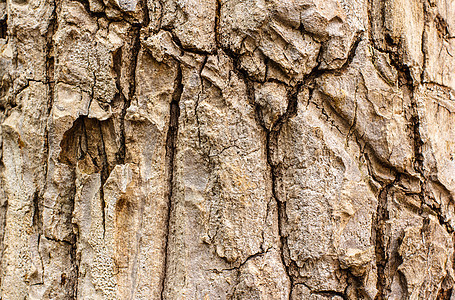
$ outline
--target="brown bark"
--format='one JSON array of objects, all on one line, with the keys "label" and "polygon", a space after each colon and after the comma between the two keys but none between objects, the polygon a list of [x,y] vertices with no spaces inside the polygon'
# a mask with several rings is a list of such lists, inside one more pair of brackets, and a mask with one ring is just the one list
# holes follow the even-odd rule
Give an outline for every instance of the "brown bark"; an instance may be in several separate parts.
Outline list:
[{"label": "brown bark", "polygon": [[451,299],[454,282],[453,251],[455,172],[455,1],[375,0],[244,0],[146,0],[0,0],[0,299]]}]

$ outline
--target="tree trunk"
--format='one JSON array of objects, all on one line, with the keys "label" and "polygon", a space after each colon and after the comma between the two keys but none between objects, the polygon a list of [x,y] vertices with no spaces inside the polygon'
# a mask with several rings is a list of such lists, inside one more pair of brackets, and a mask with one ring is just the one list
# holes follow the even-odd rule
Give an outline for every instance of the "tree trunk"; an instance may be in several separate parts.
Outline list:
[{"label": "tree trunk", "polygon": [[455,0],[146,0],[0,0],[0,299],[354,299],[455,299],[454,284],[455,168]]}]

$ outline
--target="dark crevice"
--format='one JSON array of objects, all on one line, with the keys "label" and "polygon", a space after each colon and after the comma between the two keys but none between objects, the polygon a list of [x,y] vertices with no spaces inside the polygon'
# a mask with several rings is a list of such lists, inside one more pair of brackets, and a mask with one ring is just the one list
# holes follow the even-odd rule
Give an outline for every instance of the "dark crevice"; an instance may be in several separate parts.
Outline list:
[{"label": "dark crevice", "polygon": [[353,43],[352,44],[350,50],[349,50],[347,58],[343,65],[341,66],[340,70],[345,70],[352,62],[355,56],[358,46],[362,39],[364,35],[364,32],[362,31],[358,31],[360,32],[357,32]]},{"label": "dark crevice", "polygon": [[119,164],[124,164],[126,159],[126,143],[125,122],[125,118],[127,111],[127,110],[130,105],[129,101],[126,99],[122,93],[118,93],[120,94],[118,95],[119,99],[123,104],[122,110],[120,115],[119,118],[120,123],[119,126],[120,131],[119,134],[119,140],[120,140],[118,153],[117,151],[116,155],[116,159]]},{"label": "dark crevice", "polygon": [[417,104],[415,98],[414,100],[414,95],[411,95],[411,108],[412,112],[411,123],[413,141],[414,163],[414,168],[416,172],[422,176],[421,183],[422,191],[419,195],[420,200],[422,205],[426,204],[425,203],[425,199],[424,195],[425,191],[425,180],[426,182],[424,171],[424,159],[422,149],[423,144],[424,144],[420,134],[420,121]]},{"label": "dark crevice", "polygon": [[134,24],[133,26],[143,27],[146,28],[150,24],[150,20],[149,11],[147,3],[149,1],[145,0],[141,0],[140,3],[140,4],[142,8],[143,16],[144,14],[143,26],[139,24],[138,25]]},{"label": "dark crevice", "polygon": [[60,144],[61,150],[58,160],[60,162],[71,166],[75,166],[77,159],[83,158],[86,147],[85,141],[85,137],[83,134],[83,118],[79,118],[73,122],[73,126],[67,131],[64,134],[62,140]]},{"label": "dark crevice", "polygon": [[[453,234],[454,233],[454,229],[450,223],[450,222],[446,220],[444,216],[442,211],[441,206],[433,203],[426,203],[426,202],[421,206],[428,208],[432,211],[433,211],[437,218],[441,226],[446,229],[446,230],[449,234]],[[421,201],[425,201],[425,197],[432,198],[427,194],[426,193],[424,197],[422,194],[419,194]],[[451,198],[449,202],[449,203],[453,204],[454,202],[452,198]],[[423,188],[424,192],[425,194],[425,188]]]},{"label": "dark crevice", "polygon": [[219,39],[220,18],[221,14],[221,0],[216,0],[215,18],[214,25],[214,30],[216,47],[221,49],[221,45]]},{"label": "dark crevice", "polygon": [[[116,99],[120,104],[121,111],[117,116],[119,121],[120,139],[119,143],[109,140],[105,140],[111,136],[105,133],[113,130],[115,120],[110,119],[105,121],[101,121],[83,116],[74,121],[72,128],[65,133],[61,145],[62,150],[59,157],[59,161],[69,165],[75,170],[77,164],[82,171],[89,174],[94,173],[99,173],[101,181],[100,188],[100,199],[103,229],[103,236],[105,233],[106,219],[105,212],[104,185],[109,176],[110,172],[115,164],[121,164],[125,163],[126,150],[125,143],[125,125],[124,123],[126,112],[135,93],[135,72],[140,46],[139,38],[140,30],[140,25],[136,24],[132,24],[132,28],[130,33],[130,37],[127,42],[127,47],[128,53],[125,53],[125,46],[113,53],[113,71],[116,76],[116,84],[118,91]],[[72,297],[77,298],[77,287],[79,272],[80,257],[78,253],[77,242],[72,243],[71,259],[73,263],[73,268],[74,276],[67,277],[74,281],[74,285],[70,290],[72,293]],[[121,86],[120,80],[125,64],[125,56],[129,59],[127,62],[127,73],[129,84],[128,94],[126,95]],[[119,145],[116,153],[106,153],[112,150],[107,148],[106,143]],[[94,87],[97,79],[94,71],[93,75],[95,83],[92,87],[90,103],[97,101],[94,97]],[[46,79],[52,86],[51,90],[53,90],[53,69],[49,68],[51,76]],[[78,241],[78,228],[77,224],[73,224],[75,236],[73,240]],[[53,66],[53,58],[49,56],[50,60],[48,64]],[[102,14],[95,14],[97,18]],[[53,106],[51,101],[49,110]],[[53,52],[51,47],[49,53]]]},{"label": "dark crevice", "polygon": [[[411,96],[411,107],[412,111],[411,124],[413,137],[414,155],[415,160],[414,161],[414,167],[415,171],[419,173],[425,179],[424,168],[424,159],[422,150],[423,142],[422,138],[420,134],[420,119],[417,104],[413,94]],[[423,182],[420,184],[423,185]]]},{"label": "dark crevice", "polygon": [[[387,170],[392,177],[395,178],[401,173],[397,169],[381,160],[376,155],[369,145],[365,144],[361,151],[361,155],[365,161],[366,166],[368,170],[368,175],[376,182],[383,186],[391,182],[389,179],[382,178],[375,170],[374,165],[378,165],[378,168]],[[357,142],[360,146],[359,142]]]},{"label": "dark crevice", "polygon": [[427,63],[428,58],[427,55],[427,44],[429,39],[428,36],[428,32],[430,24],[430,16],[429,12],[430,8],[428,7],[429,3],[425,0],[423,3],[424,23],[424,27],[422,32],[421,45],[421,50],[423,57],[423,61],[422,70],[420,75],[420,79],[423,84],[425,82]]},{"label": "dark crevice", "polygon": [[4,17],[6,18],[0,20],[0,38],[4,39],[7,38],[7,17]]},{"label": "dark crevice", "polygon": [[131,75],[130,82],[130,87],[127,102],[128,107],[129,105],[131,100],[134,96],[135,94],[136,82],[136,72],[138,57],[139,52],[141,48],[140,37],[140,28],[134,28],[134,35],[135,37],[133,42],[132,55]]},{"label": "dark crevice", "polygon": [[[45,81],[47,97],[47,113],[46,117],[50,116],[54,101],[54,89],[55,85],[54,78],[54,69],[55,65],[53,43],[53,38],[58,26],[57,21],[57,10],[56,3],[52,1],[53,5],[53,10],[48,29],[46,33],[46,44],[45,48],[46,62],[45,60],[46,66]],[[48,166],[49,154],[49,131],[48,122],[46,122],[45,134],[44,143],[44,159],[45,163],[44,170],[44,188],[41,194],[43,194],[47,187]]]},{"label": "dark crevice", "polygon": [[[325,121],[332,127],[337,130],[340,134],[344,135],[344,128],[349,128],[344,121],[348,119],[349,118],[344,118],[333,108],[332,104],[328,101],[323,102],[320,104],[316,102],[313,102],[310,97],[309,102],[313,104],[320,112],[325,118]],[[342,122],[336,122],[334,118],[330,115],[330,113],[334,113],[332,114],[338,117],[338,119]],[[349,131],[347,131],[346,135],[346,139],[348,142]],[[354,130],[350,133],[355,133],[356,131]]]},{"label": "dark crevice", "polygon": [[386,281],[386,277],[384,272],[386,267],[387,260],[386,255],[384,236],[385,227],[385,223],[388,218],[387,203],[387,192],[388,194],[387,187],[382,189],[379,195],[379,199],[377,209],[377,211],[374,222],[375,240],[375,252],[376,256],[377,276],[377,288],[378,292],[374,300],[381,300],[385,299],[385,292],[384,290],[387,284]]},{"label": "dark crevice", "polygon": [[[77,296],[78,288],[78,282],[80,266],[80,258],[77,254],[77,243],[75,242],[71,244],[71,250],[70,254],[73,265],[74,278],[71,279],[74,280],[73,287],[71,288],[72,292],[73,299],[78,299],[78,294]],[[75,241],[79,240],[78,231],[75,234]]]},{"label": "dark crevice", "polygon": [[100,158],[100,164],[101,162],[100,171],[101,184],[100,187],[100,194],[101,208],[102,216],[103,234],[103,238],[105,235],[105,227],[106,223],[105,218],[105,207],[106,205],[104,195],[104,185],[109,176],[110,171],[105,148],[105,144],[103,134],[102,127],[102,123],[98,121],[98,127],[99,131],[100,141],[98,148],[98,154]]},{"label": "dark crevice", "polygon": [[45,275],[44,269],[43,258],[40,252],[40,248],[41,238],[42,238],[40,233],[38,233],[37,236],[37,243],[36,245],[39,258],[40,261],[41,271],[42,276],[40,282],[36,283],[37,284],[44,284],[44,273]]},{"label": "dark crevice", "polygon": [[[415,95],[415,90],[419,83],[414,80],[408,66],[404,63],[403,56],[403,49],[400,41],[395,41],[390,35],[385,27],[385,1],[379,1],[369,0],[368,14],[370,25],[370,33],[371,43],[375,49],[389,54],[392,66],[398,71],[399,77],[399,87],[406,89],[410,92],[411,106],[411,115],[410,124],[413,143],[414,161],[413,165],[415,170],[420,176],[419,180],[421,188],[421,192],[417,194],[420,200],[420,209],[418,214],[422,214],[424,207],[428,207],[435,212],[441,225],[451,234],[453,231],[442,215],[440,208],[427,203],[430,193],[427,189],[428,181],[425,171],[424,164],[424,158],[422,150],[423,142],[420,132],[420,120]],[[399,173],[393,184],[384,185],[379,194],[378,208],[375,222],[376,240],[376,255],[378,276],[378,280],[377,284],[378,292],[376,299],[384,299],[386,291],[388,288],[384,272],[387,259],[385,251],[386,247],[384,237],[385,221],[388,217],[388,212],[386,207],[388,190],[398,179],[400,175]],[[425,0],[423,3],[424,27],[421,39],[422,44],[421,49],[424,59],[422,71],[419,78],[421,82],[425,82],[426,62],[427,32],[429,24],[429,3]],[[443,19],[436,16],[435,21],[438,32],[442,38],[448,35],[447,29]],[[379,3],[381,7],[380,19],[382,28],[375,28],[374,22],[377,21],[377,14],[373,15],[374,5]],[[374,35],[374,30],[381,30],[384,40],[378,45]],[[370,169],[369,174],[374,176]],[[402,281],[401,285],[406,288]]]},{"label": "dark crevice", "polygon": [[[403,294],[403,299],[409,299],[408,284],[408,283],[404,274],[399,270],[397,270],[397,274],[399,279],[399,282],[402,288]],[[400,254],[398,253],[396,253],[397,259],[398,260],[396,264],[397,267],[403,263],[403,260]],[[402,241],[402,236],[399,240],[399,244],[401,245]]]},{"label": "dark crevice", "polygon": [[[282,264],[285,270],[290,283],[290,288],[288,296],[288,299],[290,299],[294,282],[293,278],[290,273],[289,266],[286,262],[285,253],[285,249],[287,242],[286,237],[282,230],[283,227],[287,219],[286,208],[286,202],[282,202],[277,195],[277,182],[280,171],[280,166],[277,166],[273,161],[273,152],[271,151],[278,149],[278,139],[281,128],[289,119],[297,113],[297,95],[303,83],[299,83],[296,87],[288,89],[288,105],[285,113],[273,124],[271,130],[267,129],[262,115],[262,111],[258,105],[255,105],[256,118],[258,123],[264,131],[265,135],[265,140],[267,164],[270,168],[272,197],[277,202],[278,232],[280,241],[279,245]],[[244,77],[247,88],[247,93],[249,100],[249,102],[254,104],[254,88],[252,82]]]},{"label": "dark crevice", "polygon": [[436,299],[437,300],[450,300],[451,298],[452,292],[452,288],[446,290],[446,289],[441,288],[438,293]]},{"label": "dark crevice", "polygon": [[351,270],[347,269],[347,285],[343,293],[339,293],[339,296],[346,300],[357,299],[371,299],[366,290],[364,285],[365,283],[365,275],[355,276],[357,275],[352,274]]},{"label": "dark crevice", "polygon": [[[45,61],[46,66],[45,81],[43,82],[47,87],[47,95],[48,99],[47,106],[47,117],[50,116],[54,103],[55,78],[54,73],[55,66],[54,49],[54,36],[58,29],[58,13],[57,0],[51,1],[53,9],[46,35],[46,44],[45,48],[46,62]],[[78,235],[73,229],[73,233],[70,237],[70,241],[64,240],[57,240],[47,236],[44,238],[55,242],[69,244],[71,247],[70,257],[72,268],[71,274],[62,273],[61,284],[66,287],[67,295],[73,299],[77,299],[79,265],[79,260],[76,256]],[[44,144],[45,176],[44,174],[45,184],[43,192],[47,189],[48,177],[49,143],[49,123],[47,122],[46,124]],[[34,224],[35,222],[39,234],[41,235],[43,231],[42,211],[41,207],[43,204],[43,195],[41,194],[37,200],[38,200],[35,205],[35,213],[37,213],[37,217],[34,216]],[[71,200],[71,211],[74,211],[74,204],[75,186]],[[40,239],[38,241],[38,246],[39,248]],[[33,79],[28,80],[33,81]]]},{"label": "dark crevice", "polygon": [[[104,184],[108,177],[113,165],[109,163],[106,145],[106,137],[105,132],[112,129],[112,120],[101,121],[83,116],[81,116],[74,121],[72,127],[64,133],[63,138],[60,144],[61,149],[58,161],[67,165],[72,169],[74,179],[76,168],[87,174],[99,174],[100,178],[100,183],[99,192],[102,218],[103,236],[105,233],[105,215]],[[77,289],[77,280],[79,271],[80,257],[78,256],[77,241],[79,241],[77,224],[73,224],[73,228],[74,236],[70,242],[62,240],[53,239],[54,241],[67,243],[71,245],[71,258],[75,275],[67,278],[73,281],[71,291],[73,292],[73,296],[76,297]],[[71,201],[72,206],[71,210],[74,210],[74,199],[76,191],[75,183],[73,181]],[[45,238],[53,240],[49,236]]]},{"label": "dark crevice", "polygon": [[125,164],[126,160],[126,144],[125,121],[127,110],[131,104],[131,100],[135,97],[136,87],[136,71],[139,52],[141,47],[140,42],[140,28],[133,28],[132,51],[132,56],[129,67],[129,86],[128,93],[126,96],[120,83],[121,72],[123,55],[125,54],[121,47],[113,57],[114,71],[117,79],[116,84],[118,91],[117,98],[122,104],[122,108],[119,117],[120,128],[119,137],[120,143],[118,152],[116,154],[116,159],[118,164]]},{"label": "dark crevice", "polygon": [[33,226],[38,234],[42,234],[42,216],[41,212],[42,200],[40,197],[38,192],[35,192],[32,202],[33,206]]},{"label": "dark crevice", "polygon": [[[417,102],[414,95],[417,87],[414,85],[411,77],[409,68],[407,66],[401,65],[401,69],[399,69],[399,62],[395,60],[391,60],[396,66],[402,75],[403,81],[403,85],[406,85],[409,89],[411,93],[411,123],[413,143],[414,149],[413,148],[414,156],[414,169],[420,176],[420,184],[422,191],[418,195],[420,199],[422,209],[427,207],[434,211],[438,219],[440,225],[446,229],[449,234],[453,233],[454,229],[444,217],[440,206],[435,205],[429,201],[431,198],[431,190],[428,189],[431,183],[431,181],[426,173],[424,162],[423,147],[424,143],[420,131],[420,120]],[[452,194],[446,190],[444,186],[441,185],[451,201],[449,202],[453,204]]]},{"label": "dark crevice", "polygon": [[120,48],[112,54],[113,68],[114,73],[115,73],[117,93],[115,96],[113,103],[118,102],[122,103],[122,109],[119,116],[119,129],[120,127],[119,137],[120,143],[118,152],[116,153],[116,157],[117,163],[121,164],[125,164],[125,157],[126,153],[125,142],[126,139],[125,134],[125,125],[124,121],[126,113],[128,107],[126,98],[120,82],[121,80],[122,59],[123,53],[123,48]]},{"label": "dark crevice", "polygon": [[439,14],[437,14],[434,19],[435,25],[436,25],[436,29],[438,32],[439,37],[443,39],[447,39],[450,37],[449,26],[446,20]]},{"label": "dark crevice", "polygon": [[64,163],[75,169],[76,165],[84,172],[88,174],[99,173],[101,181],[100,188],[100,194],[103,218],[103,229],[105,224],[104,211],[104,194],[103,187],[113,166],[109,164],[105,146],[105,139],[103,129],[109,129],[111,125],[110,120],[104,121],[100,121],[96,119],[88,118],[85,116],[80,116],[73,124],[72,128],[65,132],[62,140],[60,144],[61,150],[60,154],[58,158],[59,162]]},{"label": "dark crevice", "polygon": [[158,25],[157,30],[158,31],[162,28],[162,24],[164,16],[164,7],[163,0],[158,0],[158,2],[160,6],[160,12]]},{"label": "dark crevice", "polygon": [[167,231],[164,243],[164,262],[161,286],[161,299],[164,299],[165,285],[168,260],[168,252],[170,228],[171,225],[172,201],[174,182],[174,174],[175,158],[178,129],[178,125],[180,113],[180,107],[179,107],[181,96],[183,92],[182,69],[179,62],[177,69],[177,74],[174,82],[174,86],[172,98],[170,105],[170,112],[169,125],[166,140],[166,153],[165,158],[166,172],[166,176],[168,184],[167,198],[168,200],[168,209],[166,219],[166,225]]},{"label": "dark crevice", "polygon": [[[289,252],[288,251],[287,239],[282,229],[287,221],[286,202],[281,202],[276,196],[274,191],[274,198],[277,203],[278,213],[278,232],[280,240],[280,254],[281,262],[283,266],[290,283],[290,288],[288,298],[288,300],[291,299],[292,292],[294,284],[294,278],[291,274],[290,266],[287,262],[285,253]],[[276,180],[275,175],[271,175],[273,176],[272,183],[274,189],[276,185]],[[272,170],[272,174],[274,173]]]},{"label": "dark crevice", "polygon": [[[298,96],[298,95],[303,84],[303,82],[299,82],[295,87],[288,89],[287,94],[287,99],[288,103],[287,108],[284,114],[279,117],[277,121],[273,124],[271,132],[272,130],[277,136],[282,127],[289,119],[297,114]],[[276,138],[278,137],[273,137]]]},{"label": "dark crevice", "polygon": [[291,298],[292,288],[295,283],[291,272],[292,262],[287,262],[285,255],[287,241],[285,234],[281,231],[287,219],[286,212],[286,203],[279,200],[277,193],[277,181],[282,170],[281,164],[276,165],[273,161],[273,151],[278,148],[278,139],[281,128],[291,118],[297,114],[298,94],[303,87],[312,87],[316,78],[325,74],[340,73],[347,69],[352,62],[359,44],[363,36],[363,32],[359,32],[356,37],[354,42],[351,47],[346,61],[341,68],[334,70],[319,70],[319,63],[303,80],[298,82],[293,86],[286,85],[288,90],[287,95],[288,105],[285,113],[279,117],[277,121],[273,124],[271,129],[267,128],[263,119],[261,107],[255,103],[254,92],[254,82],[259,82],[249,77],[248,73],[239,66],[239,55],[228,49],[223,48],[224,52],[232,59],[234,66],[234,70],[241,79],[245,82],[247,93],[248,102],[254,107],[256,121],[261,126],[265,133],[266,152],[267,162],[270,168],[272,185],[272,194],[277,204],[278,212],[278,225],[280,244],[280,250],[282,263],[291,284],[290,292],[287,298]]},{"label": "dark crevice", "polygon": [[320,69],[320,63],[322,51],[319,52],[317,59],[318,63],[312,70],[303,80],[307,85],[312,82],[317,78],[323,75],[328,74],[340,74],[347,70],[352,63],[357,52],[358,47],[360,43],[364,37],[364,31],[357,32],[353,43],[352,43],[346,59],[342,66],[336,69]]},{"label": "dark crevice", "polygon": [[[52,12],[46,34],[45,35],[45,78],[43,82],[46,86],[47,105],[45,118],[49,118],[51,112],[54,100],[54,64],[53,41],[53,37],[57,29],[57,9],[55,1],[52,1]],[[41,254],[39,250],[40,237],[43,232],[42,207],[44,203],[43,198],[44,193],[47,188],[48,176],[49,145],[49,131],[48,122],[46,122],[44,135],[43,154],[43,160],[45,163],[43,167],[44,175],[43,189],[40,191],[35,193],[32,204],[33,204],[33,225],[38,236],[38,253],[41,260]]]},{"label": "dark crevice", "polygon": [[378,292],[374,300],[382,300],[386,299],[388,285],[387,284],[387,275],[385,272],[387,265],[389,259],[387,253],[388,246],[386,236],[386,224],[389,219],[388,202],[389,190],[400,180],[400,175],[398,174],[393,182],[383,186],[379,193],[377,209],[374,219],[373,228],[375,237],[375,251],[377,271],[377,287]]},{"label": "dark crevice", "polygon": [[[232,49],[225,47],[223,47],[219,41],[219,36],[217,39],[217,45],[218,49],[220,49],[231,59],[233,66],[233,70],[236,74],[238,76],[243,79],[246,84],[253,84],[253,82],[262,83],[266,81],[262,81],[256,80],[250,76],[249,75],[247,71],[240,66],[241,57],[242,56],[237,53],[235,53]],[[282,82],[278,81],[278,83],[285,84]]]},{"label": "dark crevice", "polygon": [[121,77],[122,59],[123,49],[121,46],[120,48],[113,52],[112,54],[112,58],[113,70],[115,74],[116,82],[116,87],[118,91],[119,94],[123,94],[122,88],[120,82]]}]

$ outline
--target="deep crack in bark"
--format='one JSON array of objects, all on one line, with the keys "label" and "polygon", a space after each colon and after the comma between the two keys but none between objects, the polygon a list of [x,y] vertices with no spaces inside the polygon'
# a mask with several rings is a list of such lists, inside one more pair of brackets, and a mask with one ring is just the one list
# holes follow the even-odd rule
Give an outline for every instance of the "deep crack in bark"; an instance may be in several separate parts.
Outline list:
[{"label": "deep crack in bark", "polygon": [[166,219],[166,230],[167,230],[164,247],[164,263],[161,287],[161,299],[164,299],[165,285],[168,260],[169,250],[168,248],[169,244],[169,235],[171,222],[172,204],[174,171],[175,161],[174,163],[175,156],[180,112],[180,108],[179,106],[182,93],[183,93],[182,70],[180,63],[177,63],[177,74],[174,83],[174,91],[170,105],[170,113],[169,124],[166,141],[166,176],[168,184],[167,198],[168,200],[168,209]]},{"label": "deep crack in bark", "polygon": [[378,292],[374,300],[382,300],[386,299],[387,277],[385,273],[385,270],[387,266],[388,259],[386,251],[387,251],[386,232],[386,223],[389,218],[389,213],[387,207],[388,199],[388,195],[390,188],[392,188],[399,179],[399,174],[392,183],[386,184],[383,187],[379,192],[377,209],[374,222],[375,245],[375,249],[377,272],[377,288]]}]

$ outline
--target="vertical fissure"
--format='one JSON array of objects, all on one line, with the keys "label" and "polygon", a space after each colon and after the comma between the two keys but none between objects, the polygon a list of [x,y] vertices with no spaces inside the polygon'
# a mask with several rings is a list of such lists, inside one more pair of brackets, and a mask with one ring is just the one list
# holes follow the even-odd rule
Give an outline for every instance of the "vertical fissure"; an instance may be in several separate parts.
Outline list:
[{"label": "vertical fissure", "polygon": [[[55,33],[57,29],[57,7],[55,1],[52,1],[53,7],[52,15],[50,21],[48,29],[46,33],[45,60],[46,67],[45,70],[45,79],[47,98],[47,102],[46,119],[49,119],[54,101],[54,55],[53,38]],[[49,121],[45,124],[44,141],[44,182],[40,197],[41,198],[47,188],[48,176],[49,145]]]},{"label": "vertical fissure", "polygon": [[102,129],[102,123],[98,121],[98,127],[100,138],[100,142],[98,152],[99,150],[99,155],[101,159],[100,178],[101,178],[100,195],[100,199],[102,218],[103,234],[103,238],[105,235],[106,225],[105,210],[106,202],[105,204],[104,189],[104,185],[109,175],[109,167],[107,157]]},{"label": "vertical fissure", "polygon": [[388,184],[383,185],[383,186],[379,192],[378,199],[377,209],[374,221],[375,245],[375,250],[377,273],[377,280],[376,287],[378,291],[376,295],[375,300],[382,300],[386,299],[387,281],[387,277],[385,272],[387,265],[387,255],[386,251],[387,247],[386,239],[386,223],[389,218],[389,213],[387,207],[388,199],[388,195],[389,191],[399,179],[399,175],[398,174],[393,182]]},{"label": "vertical fissure", "polygon": [[[136,70],[139,52],[141,47],[140,40],[140,31],[141,27],[133,27],[134,35],[132,49],[132,53],[131,68],[129,82],[130,82],[129,86],[128,95],[125,95],[119,83],[117,84],[119,91],[119,96],[123,104],[119,119],[120,119],[120,146],[117,155],[117,160],[119,164],[124,164],[126,160],[126,143],[125,122],[125,118],[127,113],[127,109],[130,107],[132,99],[135,95],[136,89]],[[114,65],[120,65],[122,57],[122,52],[119,53],[116,58],[117,62],[114,62]],[[118,80],[120,76],[120,70],[116,70]]]},{"label": "vertical fissure", "polygon": [[41,209],[40,205],[42,205],[40,197],[38,192],[35,192],[33,199],[33,225],[35,228],[35,229],[39,236],[40,235],[42,234],[42,220]]},{"label": "vertical fissure", "polygon": [[[412,137],[414,159],[413,168],[419,175],[421,190],[418,194],[421,204],[420,215],[425,205],[426,185],[427,180],[424,173],[424,159],[422,151],[423,142],[420,135],[420,122],[417,104],[415,97],[415,93],[419,83],[415,81],[408,66],[403,61],[403,54],[397,41],[392,38],[385,23],[387,2],[383,0],[369,0],[368,11],[370,43],[374,48],[389,54],[392,66],[399,72],[398,85],[404,92],[409,92],[411,104],[410,110],[410,133]],[[378,292],[375,299],[379,300],[386,299],[390,290],[389,278],[386,273],[387,263],[390,258],[387,256],[387,241],[386,223],[389,218],[389,212],[387,206],[390,189],[400,180],[400,173],[397,173],[395,179],[392,183],[388,183],[381,182],[382,187],[379,192],[377,208],[373,226],[375,237],[375,247],[377,274],[377,288]],[[428,1],[423,1],[424,27],[421,38],[421,49],[423,56],[423,63],[422,70],[420,77],[421,82],[424,82],[427,57],[426,57],[428,17]],[[375,11],[375,4],[379,5],[380,12]],[[380,17],[379,23],[381,28],[377,28],[377,17]],[[376,179],[373,173],[369,170],[370,176]],[[379,40],[377,34],[379,29],[381,35]],[[405,284],[401,283],[405,290],[407,290]],[[441,217],[438,212],[438,217]]]},{"label": "vertical fissure", "polygon": [[277,150],[278,148],[278,137],[283,125],[292,117],[297,114],[298,98],[298,94],[303,84],[304,83],[299,83],[293,88],[288,90],[287,96],[288,104],[285,114],[279,118],[272,128],[267,134],[267,157],[268,163],[271,169],[272,183],[272,190],[273,196],[277,204],[278,212],[277,216],[278,218],[278,232],[280,240],[280,254],[283,266],[285,270],[290,283],[290,287],[288,297],[288,299],[291,299],[294,283],[294,279],[290,272],[289,264],[286,263],[285,253],[287,245],[287,240],[283,232],[283,227],[287,220],[286,206],[286,202],[279,199],[277,193],[277,178],[279,174],[281,166],[273,163],[272,154],[272,146]]},{"label": "vertical fissure", "polygon": [[177,65],[177,74],[174,82],[174,86],[172,98],[170,105],[170,114],[168,130],[166,140],[166,152],[165,156],[166,174],[168,189],[167,193],[168,209],[166,217],[166,230],[167,230],[164,243],[164,263],[162,272],[161,293],[161,299],[164,299],[165,285],[168,261],[169,249],[168,251],[171,220],[171,215],[173,207],[172,205],[172,201],[174,182],[174,175],[175,157],[178,129],[178,125],[180,113],[180,100],[183,92],[182,69],[179,62]]},{"label": "vertical fissure", "polygon": [[[149,11],[147,3],[149,1],[145,0],[141,0],[140,2],[141,4],[142,10],[144,17],[143,21],[142,23],[144,27],[148,27],[150,20]],[[140,28],[142,26],[141,24]]]},{"label": "vertical fissure", "polygon": [[[7,38],[7,19],[8,19],[6,11],[6,5],[5,7],[5,12],[0,11],[0,38],[5,39]],[[1,0],[0,3],[1,5]],[[2,15],[3,13],[3,17]]]},{"label": "vertical fissure", "polygon": [[[279,241],[280,258],[290,284],[288,299],[291,299],[292,292],[294,284],[294,280],[290,273],[289,266],[286,262],[285,254],[287,241],[284,233],[283,232],[283,227],[287,219],[286,208],[286,202],[280,200],[277,194],[277,182],[280,172],[281,164],[275,164],[273,160],[273,151],[278,149],[278,139],[282,126],[292,117],[297,113],[298,98],[297,96],[303,83],[299,83],[295,87],[288,89],[287,97],[288,101],[288,105],[285,113],[273,124],[271,129],[268,129],[264,122],[262,112],[259,105],[255,104],[256,119],[265,134],[266,160],[270,170],[272,196],[277,205],[277,217]],[[247,88],[247,93],[250,103],[254,103],[254,86],[246,76],[243,77]]]},{"label": "vertical fissure", "polygon": [[113,66],[114,72],[116,76],[116,83],[117,93],[114,100],[118,100],[122,105],[119,117],[119,130],[120,128],[119,137],[119,147],[116,156],[117,163],[124,164],[125,162],[126,149],[125,144],[126,137],[125,136],[125,120],[126,113],[128,106],[127,102],[128,102],[129,95],[125,96],[122,86],[120,82],[121,76],[122,58],[123,54],[122,47],[113,54]]},{"label": "vertical fissure", "polygon": [[220,15],[221,9],[221,0],[216,0],[215,18],[214,23],[214,27],[215,43],[217,48],[221,48],[221,45],[219,39],[219,31],[220,19],[221,13]]}]

